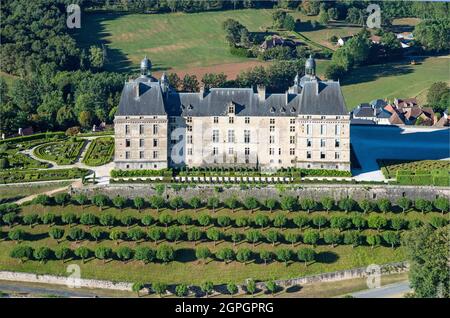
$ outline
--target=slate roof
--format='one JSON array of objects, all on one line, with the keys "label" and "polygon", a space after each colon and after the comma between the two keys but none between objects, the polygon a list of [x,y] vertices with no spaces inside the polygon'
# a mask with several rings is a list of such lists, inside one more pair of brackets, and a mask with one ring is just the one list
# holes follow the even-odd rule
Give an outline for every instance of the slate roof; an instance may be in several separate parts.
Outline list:
[{"label": "slate roof", "polygon": [[[201,93],[181,93],[170,91],[166,94],[162,92],[159,82],[145,81],[141,79],[137,82],[127,82],[122,93],[117,114],[118,116],[155,115],[184,116],[225,116],[228,111],[228,106],[232,103],[235,107],[235,116],[295,116],[299,114],[314,115],[348,115],[339,83],[330,81],[324,82],[315,81],[307,82],[299,94],[286,93],[282,94],[268,94],[264,99],[260,99],[257,93],[251,88],[212,88],[202,96]],[[137,85],[139,85],[139,97],[137,97]]]},{"label": "slate roof", "polygon": [[359,107],[354,110],[353,115],[355,118],[360,117],[376,117],[374,109],[370,106],[368,107]]}]

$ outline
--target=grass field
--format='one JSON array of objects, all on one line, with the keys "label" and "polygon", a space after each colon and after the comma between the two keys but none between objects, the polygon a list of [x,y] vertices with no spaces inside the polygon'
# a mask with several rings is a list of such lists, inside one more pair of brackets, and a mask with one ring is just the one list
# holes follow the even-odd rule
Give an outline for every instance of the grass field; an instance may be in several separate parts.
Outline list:
[{"label": "grass field", "polygon": [[405,98],[418,96],[428,89],[431,84],[438,81],[443,81],[450,82],[449,76],[450,72],[450,61],[448,56],[446,57],[432,57],[426,58],[417,65],[411,65],[406,61],[397,62],[380,65],[374,65],[357,68],[347,75],[345,80],[341,81],[343,92],[348,110],[352,109],[362,102],[369,102],[374,99],[379,98],[384,99]]},{"label": "grass field", "polygon": [[31,195],[45,192],[62,187],[69,184],[68,182],[62,182],[58,183],[54,183],[46,185],[32,185],[24,187],[25,186],[16,186],[12,185],[0,187],[0,203],[15,200]]},{"label": "grass field", "polygon": [[[319,253],[318,261],[306,267],[300,262],[290,263],[287,267],[282,263],[276,261],[266,265],[252,262],[246,265],[234,261],[228,264],[216,261],[210,261],[206,264],[195,259],[193,253],[194,243],[188,242],[168,243],[181,253],[177,260],[168,264],[152,263],[145,265],[140,262],[132,261],[125,263],[116,260],[108,261],[105,265],[102,260],[90,259],[84,264],[80,261],[68,261],[65,265],[60,261],[50,261],[44,264],[34,261],[29,261],[22,264],[16,260],[9,257],[9,252],[16,243],[3,239],[0,243],[0,270],[10,270],[64,275],[68,264],[76,263],[80,265],[83,278],[109,279],[117,281],[134,281],[138,280],[148,282],[162,281],[169,283],[178,283],[182,282],[198,284],[206,280],[210,280],[217,284],[232,281],[239,283],[250,277],[261,280],[296,277],[323,272],[327,272],[363,266],[374,263],[379,264],[405,260],[405,251],[401,247],[394,249],[382,246],[373,249],[367,246],[352,247],[347,245],[341,245],[333,248],[328,245],[319,245],[314,249]],[[46,207],[31,205],[23,207],[23,214],[51,212],[57,215],[69,211],[78,214],[85,212],[90,212],[97,215],[101,213],[110,213],[118,217],[125,214],[143,217],[147,213],[157,216],[157,212],[148,208],[139,214],[136,210],[130,209],[118,210],[114,208],[108,208],[100,212],[98,208],[93,206],[82,207],[70,205],[63,208],[59,206]],[[49,238],[47,234],[49,227],[45,225],[38,225],[32,228],[25,226],[17,226],[32,234],[26,244],[33,246],[47,246],[51,248],[58,246],[55,240]],[[99,243],[87,240],[77,243],[63,240],[59,245],[65,245],[74,248],[83,245],[94,249],[97,245],[109,246],[115,249],[119,246],[113,241],[104,240]],[[256,251],[267,249],[271,250],[283,247],[292,249],[290,244],[280,243],[274,247],[268,243],[260,243],[254,248],[248,242],[241,242],[235,248],[248,247]],[[213,252],[226,246],[234,248],[232,242],[220,241],[215,247],[213,242],[202,241],[197,246],[208,246]],[[250,216],[250,212],[240,210],[233,213],[225,208],[215,212],[214,217],[221,215],[229,215],[233,218],[239,216],[246,215]],[[406,214],[408,219],[419,219],[426,220],[439,213],[435,212],[423,215],[417,212],[411,211]],[[146,241],[138,243],[126,241],[119,244],[134,247],[138,245],[146,245],[155,248],[154,243]],[[199,211],[185,210],[178,213],[186,213],[194,217],[200,213],[213,213],[205,210]],[[292,212],[287,214],[289,218],[301,212]],[[304,244],[297,244],[292,250],[297,250]],[[0,229],[5,233],[8,227],[4,226]],[[326,212],[314,212],[313,215],[324,214]],[[393,213],[386,213],[386,217],[392,217]],[[283,231],[297,231],[290,228]],[[238,229],[226,229],[226,231],[234,231]],[[271,217],[280,212],[273,212]],[[118,229],[127,230],[117,225]],[[246,231],[241,227],[238,231]],[[102,228],[103,230],[110,231],[110,229]],[[264,228],[263,233],[268,230]]]}]

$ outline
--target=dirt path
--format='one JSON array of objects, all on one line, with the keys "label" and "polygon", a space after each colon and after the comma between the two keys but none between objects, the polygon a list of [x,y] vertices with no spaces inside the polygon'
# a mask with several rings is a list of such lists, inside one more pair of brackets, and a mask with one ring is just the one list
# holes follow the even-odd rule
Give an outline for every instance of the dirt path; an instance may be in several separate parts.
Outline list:
[{"label": "dirt path", "polygon": [[62,192],[68,190],[71,185],[68,185],[66,186],[48,191],[41,193],[34,194],[23,198],[13,202],[19,205],[23,204],[23,203],[31,201],[39,195],[44,194],[50,196],[56,193]]}]

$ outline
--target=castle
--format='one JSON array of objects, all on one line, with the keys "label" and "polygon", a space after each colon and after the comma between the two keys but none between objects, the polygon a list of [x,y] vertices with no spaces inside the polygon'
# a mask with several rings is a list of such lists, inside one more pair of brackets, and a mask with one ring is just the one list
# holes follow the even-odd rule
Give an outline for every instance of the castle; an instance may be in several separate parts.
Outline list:
[{"label": "castle", "polygon": [[141,63],[141,75],[137,78],[126,82],[122,93],[118,110],[115,116],[115,165],[117,169],[162,169],[172,167],[247,167],[258,168],[264,171],[272,171],[281,168],[293,167],[311,169],[327,169],[350,170],[350,119],[338,81],[321,81],[316,75],[315,60],[311,57],[305,62],[305,75],[301,78],[297,75],[292,86],[285,93],[267,94],[264,86],[258,86],[256,91],[252,88],[213,88],[193,93],[176,92],[170,87],[165,74],[158,80],[150,75],[151,61],[146,56]]}]

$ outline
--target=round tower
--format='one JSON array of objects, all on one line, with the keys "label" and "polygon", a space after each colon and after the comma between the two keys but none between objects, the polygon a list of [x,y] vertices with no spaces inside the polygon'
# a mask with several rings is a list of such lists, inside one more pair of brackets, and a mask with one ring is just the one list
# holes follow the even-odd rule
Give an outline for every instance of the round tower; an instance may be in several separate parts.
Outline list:
[{"label": "round tower", "polygon": [[152,64],[151,63],[150,59],[146,58],[148,57],[146,55],[143,60],[140,63],[141,76],[148,76],[150,72]]},{"label": "round tower", "polygon": [[314,59],[311,54],[307,60],[306,59],[305,66],[305,75],[314,76],[315,76],[316,72],[316,64]]}]

